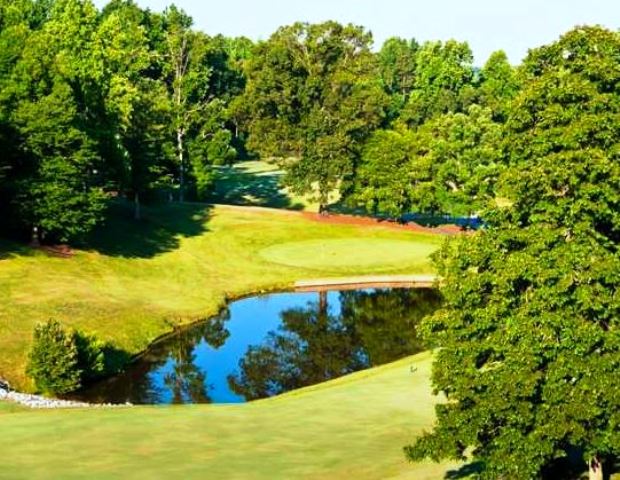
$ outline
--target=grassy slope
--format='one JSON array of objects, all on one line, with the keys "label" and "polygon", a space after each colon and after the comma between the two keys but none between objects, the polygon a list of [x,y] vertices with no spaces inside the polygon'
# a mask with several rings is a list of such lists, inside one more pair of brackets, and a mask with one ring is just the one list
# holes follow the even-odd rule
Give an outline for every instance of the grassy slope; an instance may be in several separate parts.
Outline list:
[{"label": "grassy slope", "polygon": [[[275,164],[263,161],[245,161],[236,163],[231,167],[219,167],[217,179],[209,201],[217,203],[240,205],[248,205],[311,211],[318,212],[319,204],[309,195],[303,196],[295,195],[282,185],[282,178],[284,174]],[[335,191],[330,197],[330,202],[338,201],[339,195]]]},{"label": "grassy slope", "polygon": [[[52,317],[114,343],[129,353],[137,353],[158,336],[170,330],[173,324],[204,318],[217,312],[227,296],[238,296],[246,293],[289,286],[296,280],[305,278],[374,273],[426,273],[430,271],[427,255],[440,238],[376,227],[341,226],[318,223],[287,212],[253,211],[232,207],[220,207],[210,210],[203,206],[173,205],[145,211],[145,220],[139,224],[133,221],[129,211],[121,210],[107,228],[95,234],[89,243],[93,251],[80,251],[71,259],[53,258],[5,244],[0,247],[0,373],[22,389],[29,386],[24,373],[26,357],[34,323]],[[310,248],[297,248],[276,252],[277,263],[271,262],[268,248],[294,241],[327,241],[338,249],[348,251],[348,262],[335,264],[329,256],[323,258]],[[382,264],[363,262],[381,249]]]},{"label": "grassy slope", "polygon": [[12,479],[140,478],[285,479],[438,479],[443,477],[450,465],[407,464],[401,449],[433,421],[433,401],[429,387],[430,355],[426,353],[405,360],[279,397],[246,405],[171,407],[167,408],[147,407],[113,410],[92,410],[18,413],[1,416],[0,450],[2,457],[1,477]]}]

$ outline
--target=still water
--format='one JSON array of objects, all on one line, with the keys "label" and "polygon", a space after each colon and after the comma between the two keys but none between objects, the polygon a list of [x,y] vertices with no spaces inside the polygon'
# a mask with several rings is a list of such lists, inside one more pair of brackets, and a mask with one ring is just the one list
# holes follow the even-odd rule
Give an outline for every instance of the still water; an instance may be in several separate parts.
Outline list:
[{"label": "still water", "polygon": [[282,293],[257,296],[233,302],[217,317],[177,333],[154,345],[122,374],[97,383],[76,395],[81,401],[147,404],[218,403],[238,403],[271,396],[345,375],[352,372],[387,363],[424,350],[424,346],[417,334],[416,326],[424,316],[439,308],[440,298],[436,291],[425,289],[368,289],[363,290],[321,293]]}]

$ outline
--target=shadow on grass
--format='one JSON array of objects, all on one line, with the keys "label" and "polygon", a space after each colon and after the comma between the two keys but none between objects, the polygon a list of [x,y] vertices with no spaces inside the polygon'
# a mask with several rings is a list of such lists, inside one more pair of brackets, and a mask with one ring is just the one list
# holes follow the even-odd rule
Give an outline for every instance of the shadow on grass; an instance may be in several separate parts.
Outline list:
[{"label": "shadow on grass", "polygon": [[457,470],[451,470],[447,472],[444,478],[447,480],[451,480],[464,479],[474,478],[478,475],[483,471],[483,464],[480,462],[473,462],[462,466],[462,467]]},{"label": "shadow on grass", "polygon": [[2,260],[9,259],[16,256],[26,256],[31,255],[35,252],[31,248],[23,244],[20,244],[16,242],[3,239],[0,239],[0,261]]},{"label": "shadow on grass", "polygon": [[303,209],[303,205],[293,202],[282,188],[282,173],[277,170],[266,170],[258,172],[253,171],[249,165],[241,163],[232,167],[220,167],[214,191],[209,197],[208,201],[214,203],[248,206],[256,206],[297,210]]},{"label": "shadow on grass", "polygon": [[85,238],[79,246],[85,249],[99,252],[106,255],[130,258],[151,258],[159,254],[175,250],[179,247],[181,238],[197,236],[207,231],[206,224],[210,216],[210,207],[203,205],[168,203],[163,205],[143,208],[141,220],[135,220],[133,214],[133,207],[130,203],[122,201],[115,201],[110,206],[106,221]]},{"label": "shadow on grass", "polygon": [[[560,459],[548,466],[542,473],[542,479],[547,480],[554,480],[558,479],[569,480],[582,480],[588,478],[587,465],[583,462],[581,454],[575,451],[571,451],[566,458]],[[482,472],[484,467],[482,462],[473,462],[462,466],[459,470],[451,470],[447,472],[444,478],[447,480],[468,479],[477,478]],[[620,472],[620,461],[607,460],[605,463],[605,473],[604,480],[610,480],[612,475]]]}]

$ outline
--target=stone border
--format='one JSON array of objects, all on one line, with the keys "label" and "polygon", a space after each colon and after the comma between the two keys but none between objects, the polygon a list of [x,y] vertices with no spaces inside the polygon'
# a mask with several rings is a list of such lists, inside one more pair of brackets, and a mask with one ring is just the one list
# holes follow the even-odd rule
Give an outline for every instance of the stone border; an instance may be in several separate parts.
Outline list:
[{"label": "stone border", "polygon": [[33,409],[56,409],[95,408],[124,407],[133,406],[130,404],[119,405],[111,404],[92,404],[81,402],[44,397],[39,395],[27,394],[17,392],[10,390],[9,385],[5,382],[0,381],[0,401],[5,401],[17,404]]}]

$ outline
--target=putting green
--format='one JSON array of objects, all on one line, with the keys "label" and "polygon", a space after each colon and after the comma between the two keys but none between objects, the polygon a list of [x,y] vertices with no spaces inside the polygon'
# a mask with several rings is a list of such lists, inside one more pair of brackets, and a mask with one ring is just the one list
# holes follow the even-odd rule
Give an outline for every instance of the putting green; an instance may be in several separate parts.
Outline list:
[{"label": "putting green", "polygon": [[416,241],[382,239],[357,238],[310,240],[282,243],[261,250],[259,254],[263,259],[277,264],[312,269],[328,269],[347,270],[363,267],[376,267],[381,270],[419,264],[428,260],[429,255],[435,251],[437,245]]}]

